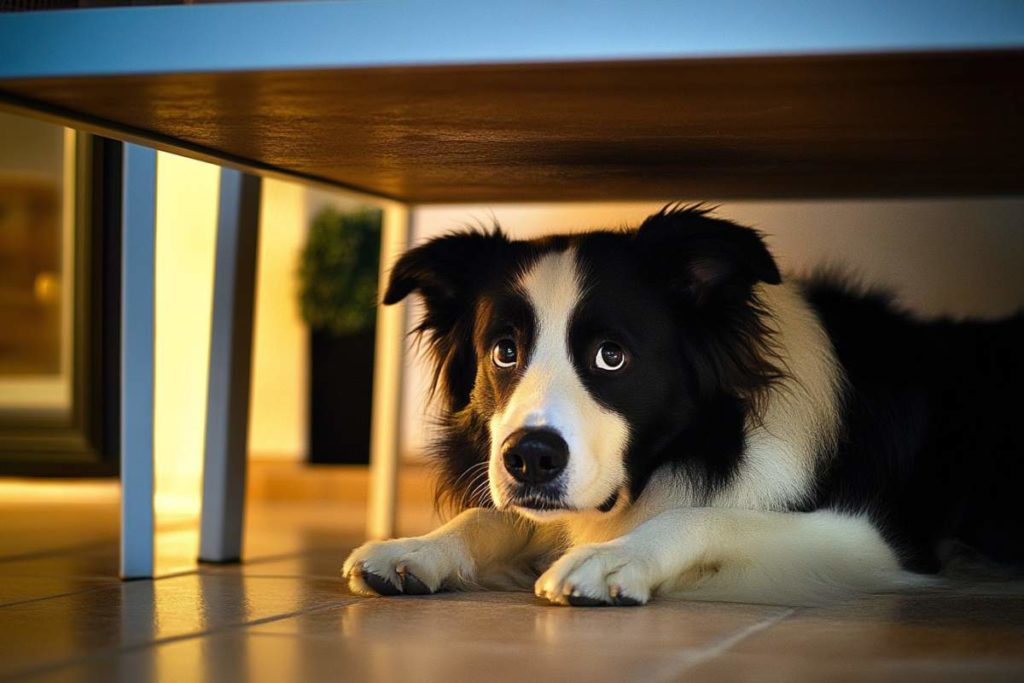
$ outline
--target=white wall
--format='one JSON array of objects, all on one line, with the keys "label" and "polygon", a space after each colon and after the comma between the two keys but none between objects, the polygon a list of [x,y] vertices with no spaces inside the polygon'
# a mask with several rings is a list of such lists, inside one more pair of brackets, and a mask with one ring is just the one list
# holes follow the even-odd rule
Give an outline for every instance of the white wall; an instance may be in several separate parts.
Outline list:
[{"label": "white wall", "polygon": [[[893,287],[905,305],[923,314],[999,316],[1024,306],[1024,198],[989,199],[765,202],[721,202],[718,214],[763,231],[784,272],[802,272],[823,264],[842,264],[867,281]],[[467,224],[499,222],[511,234],[518,237],[636,224],[666,202],[474,206],[423,206],[414,212],[413,244]],[[428,437],[426,398],[428,375],[423,360],[411,352],[407,354],[405,399],[402,414],[402,449],[407,458],[418,458]],[[418,314],[413,308],[410,321]]]}]

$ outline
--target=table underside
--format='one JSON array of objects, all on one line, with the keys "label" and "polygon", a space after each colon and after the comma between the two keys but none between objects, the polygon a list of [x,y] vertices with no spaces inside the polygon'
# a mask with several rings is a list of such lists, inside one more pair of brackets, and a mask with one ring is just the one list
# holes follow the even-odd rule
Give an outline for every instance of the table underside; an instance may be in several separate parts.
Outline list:
[{"label": "table underside", "polygon": [[56,119],[195,156],[314,179],[412,203],[710,198],[772,198],[1016,194],[1024,189],[1024,49],[961,52],[722,58],[617,62],[285,70],[0,80],[0,98],[46,112]]}]

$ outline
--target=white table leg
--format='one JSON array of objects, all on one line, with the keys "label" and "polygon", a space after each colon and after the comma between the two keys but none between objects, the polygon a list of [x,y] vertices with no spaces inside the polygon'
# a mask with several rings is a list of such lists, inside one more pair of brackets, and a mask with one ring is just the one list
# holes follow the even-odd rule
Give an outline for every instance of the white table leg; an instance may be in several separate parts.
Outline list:
[{"label": "white table leg", "polygon": [[[405,331],[405,304],[379,308],[377,315],[371,439],[369,504],[367,534],[369,538],[386,538],[394,535],[396,526],[396,511],[399,458],[399,428],[401,410],[403,355]],[[384,209],[380,263],[380,294],[385,291],[388,273],[395,262],[407,247],[411,230],[409,207],[395,204]]]},{"label": "white table leg", "polygon": [[212,315],[199,560],[209,562],[233,562],[241,559],[244,512],[254,304],[259,224],[260,178],[224,167],[221,171]]},{"label": "white table leg", "polygon": [[154,391],[156,150],[125,143],[123,164],[121,323],[121,421],[120,426],[121,534],[120,575],[124,579],[152,577],[154,572],[154,466],[153,451]]}]

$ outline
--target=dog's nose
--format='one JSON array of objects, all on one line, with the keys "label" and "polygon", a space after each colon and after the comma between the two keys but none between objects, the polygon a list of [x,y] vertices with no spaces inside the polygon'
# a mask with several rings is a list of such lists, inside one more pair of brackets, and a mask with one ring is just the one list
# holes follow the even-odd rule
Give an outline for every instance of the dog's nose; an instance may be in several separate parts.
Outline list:
[{"label": "dog's nose", "polygon": [[568,446],[560,435],[549,429],[521,429],[508,436],[503,445],[503,460],[506,470],[519,482],[536,485],[549,483],[565,470],[568,460]]}]

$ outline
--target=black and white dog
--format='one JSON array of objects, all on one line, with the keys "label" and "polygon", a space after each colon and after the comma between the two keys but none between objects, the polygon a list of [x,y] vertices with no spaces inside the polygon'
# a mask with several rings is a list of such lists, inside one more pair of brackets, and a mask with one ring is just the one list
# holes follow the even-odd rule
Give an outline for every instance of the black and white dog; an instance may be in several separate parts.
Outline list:
[{"label": "black and white dog", "polygon": [[453,589],[529,587],[551,603],[578,605],[635,605],[659,595],[780,603],[810,603],[847,591],[887,590],[925,583],[957,546],[1010,565],[1024,564],[1024,441],[1020,392],[1024,371],[1024,315],[1000,322],[921,321],[897,309],[884,294],[860,291],[828,276],[785,282],[759,234],[701,210],[671,206],[637,228],[513,242],[501,232],[463,232],[435,239],[405,254],[391,273],[386,305],[418,291],[426,304],[421,326],[435,364],[435,389],[445,408],[436,454],[441,467],[440,493],[462,514],[427,536],[366,544],[352,553],[343,568],[353,590],[366,594],[421,594]]}]

